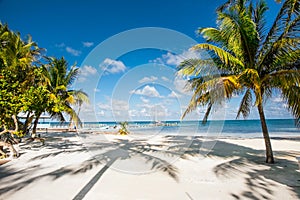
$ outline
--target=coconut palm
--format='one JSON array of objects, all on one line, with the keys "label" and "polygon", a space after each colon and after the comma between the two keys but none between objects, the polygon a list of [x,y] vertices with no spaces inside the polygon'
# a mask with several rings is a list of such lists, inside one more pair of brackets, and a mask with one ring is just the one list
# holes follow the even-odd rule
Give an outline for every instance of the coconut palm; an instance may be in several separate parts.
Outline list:
[{"label": "coconut palm", "polygon": [[[50,90],[50,97],[54,103],[49,107],[45,110],[53,117],[58,119],[62,122],[66,121],[64,114],[70,115],[70,123],[74,123],[76,126],[81,125],[80,119],[73,106],[81,106],[84,102],[88,103],[89,101],[87,94],[81,90],[71,90],[69,89],[78,76],[79,74],[79,69],[74,66],[71,67],[71,69],[68,69],[68,64],[66,60],[62,57],[61,59],[53,58],[48,58],[49,64],[43,66],[43,75],[46,80],[48,87],[49,92]],[[35,125],[37,122],[42,112],[41,112],[36,115]],[[36,130],[36,125],[34,126],[33,130]]]},{"label": "coconut palm", "polygon": [[[195,45],[192,49],[195,50],[208,52],[211,57],[205,56],[199,59],[189,59],[182,62],[178,69],[180,74],[190,77],[189,86],[194,93],[186,110],[183,116],[200,106],[207,106],[207,111],[204,117],[205,122],[214,104],[220,103],[224,100],[229,99],[234,95],[240,95],[242,96],[239,108],[237,114],[237,119],[241,114],[245,119],[249,114],[253,105],[257,107],[261,123],[262,130],[266,148],[266,163],[274,163],[273,154],[264,112],[264,104],[267,99],[271,98],[274,92],[280,91],[289,111],[293,114],[297,125],[300,125],[300,64],[300,51],[299,47],[300,41],[300,2],[297,0],[285,0],[273,24],[269,30],[267,28],[265,15],[268,8],[264,0],[258,0],[255,6],[250,0],[230,0],[217,9],[217,28],[199,28],[199,33],[203,35],[207,42]],[[209,73],[203,73],[203,71],[211,67],[218,69]]]}]

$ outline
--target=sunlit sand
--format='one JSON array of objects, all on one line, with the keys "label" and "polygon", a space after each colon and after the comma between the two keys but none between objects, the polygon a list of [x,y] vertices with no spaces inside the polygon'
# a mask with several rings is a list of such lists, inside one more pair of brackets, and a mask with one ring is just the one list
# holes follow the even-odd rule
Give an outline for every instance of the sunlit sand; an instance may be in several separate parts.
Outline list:
[{"label": "sunlit sand", "polygon": [[115,135],[94,134],[74,133],[68,132],[64,133],[47,133],[44,147],[38,141],[27,144],[21,143],[20,157],[0,166],[1,175],[0,199],[102,199],[179,199],[300,199],[300,172],[296,157],[300,155],[300,138],[276,138],[272,140],[276,163],[272,165],[265,164],[264,143],[263,138],[221,138],[214,140],[201,137],[183,136],[157,136],[150,138],[141,138],[129,135],[125,136]]}]

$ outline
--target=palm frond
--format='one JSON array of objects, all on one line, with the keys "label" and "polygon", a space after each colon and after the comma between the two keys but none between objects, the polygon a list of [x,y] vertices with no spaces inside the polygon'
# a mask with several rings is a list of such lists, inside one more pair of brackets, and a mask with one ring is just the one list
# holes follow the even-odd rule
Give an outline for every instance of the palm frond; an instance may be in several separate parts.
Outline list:
[{"label": "palm frond", "polygon": [[89,99],[88,94],[84,92],[81,90],[69,90],[68,93],[73,96],[75,100],[75,104],[80,105],[83,103],[87,103],[88,104],[90,103]]},{"label": "palm frond", "polygon": [[204,76],[210,74],[216,74],[219,72],[216,72],[216,67],[212,67],[218,65],[211,59],[201,59],[194,58],[190,59],[187,59],[180,63],[181,64],[177,67],[178,73],[179,75],[190,76]]},{"label": "palm frond", "polygon": [[65,122],[66,121],[62,112],[54,112],[48,111],[50,115],[50,117],[58,120],[61,122]]},{"label": "palm frond", "polygon": [[70,117],[70,119],[73,120],[69,122],[74,122],[77,127],[82,126],[82,123],[79,117],[74,109],[70,106],[66,105],[65,113],[66,112]]},{"label": "palm frond", "polygon": [[285,88],[282,90],[282,94],[283,98],[287,103],[287,107],[289,111],[293,114],[295,118],[296,124],[299,128],[300,124],[300,89],[299,85],[292,85],[292,86]]},{"label": "palm frond", "polygon": [[197,32],[199,33],[197,34],[202,34],[204,39],[206,39],[207,42],[211,42],[216,43],[220,45],[227,44],[227,40],[225,39],[224,38],[221,31],[219,29],[208,27],[210,28],[199,28]]},{"label": "palm frond", "polygon": [[262,79],[263,84],[275,88],[282,90],[286,89],[287,88],[292,85],[300,85],[300,70],[282,70],[266,75],[264,79]]},{"label": "palm frond", "polygon": [[201,49],[208,50],[214,52],[214,54],[216,54],[224,64],[224,68],[229,70],[238,71],[239,71],[244,68],[244,64],[241,61],[231,54],[223,49],[216,46],[209,44],[205,43],[203,44],[199,44],[194,46],[192,49],[198,50]]},{"label": "palm frond", "polygon": [[266,37],[265,39],[266,26],[265,12],[269,9],[265,1],[266,0],[261,0],[259,1],[258,1],[254,10],[253,11],[253,20],[256,25],[257,33],[258,31],[260,43],[259,46],[261,46],[263,41],[265,41]]},{"label": "palm frond", "polygon": [[181,118],[182,119],[186,117],[186,115],[194,110],[199,106],[202,106],[208,104],[210,100],[209,93],[210,92],[207,92],[201,95],[193,95],[193,96],[190,101],[186,109],[182,115]]},{"label": "palm frond", "polygon": [[222,77],[221,79],[224,89],[224,93],[226,98],[229,99],[233,96],[234,92],[235,92],[241,89],[241,86],[238,79],[238,76],[234,75],[232,75],[230,76]]},{"label": "palm frond", "polygon": [[[286,0],[280,10],[268,34],[266,38],[261,47],[262,47],[259,54],[258,59],[261,63],[262,62],[267,59],[264,58],[271,56],[274,50],[272,52],[273,44],[281,38],[282,38],[287,35],[287,29],[291,29],[289,25],[291,21],[298,18],[300,13],[300,4],[298,0]],[[294,18],[292,16],[293,14],[296,15]]]},{"label": "palm frond", "polygon": [[235,13],[237,12],[224,13],[219,13],[219,20],[222,20],[222,25],[221,23],[220,28],[225,36],[224,37],[228,39],[228,44],[226,45],[229,50],[233,52],[236,57],[243,62],[250,63],[247,65],[253,66],[255,57],[256,49],[258,49],[259,43],[259,35],[256,30],[256,25],[252,20],[251,15],[248,15],[246,11]]},{"label": "palm frond", "polygon": [[247,89],[241,101],[238,112],[237,113],[236,119],[238,119],[240,115],[241,113],[245,119],[246,118],[248,117],[250,113],[250,109],[252,105],[252,98],[251,89]]},{"label": "palm frond", "polygon": [[68,86],[71,86],[77,78],[80,72],[79,68],[75,67],[77,66],[72,66],[71,70],[68,72],[65,78],[65,80]]},{"label": "palm frond", "polygon": [[255,105],[257,105],[263,101],[262,96],[262,82],[259,75],[258,71],[254,69],[249,69],[249,68],[245,70],[239,75],[239,81],[238,81],[241,85],[243,87],[249,88],[253,90],[255,94],[256,98]]}]

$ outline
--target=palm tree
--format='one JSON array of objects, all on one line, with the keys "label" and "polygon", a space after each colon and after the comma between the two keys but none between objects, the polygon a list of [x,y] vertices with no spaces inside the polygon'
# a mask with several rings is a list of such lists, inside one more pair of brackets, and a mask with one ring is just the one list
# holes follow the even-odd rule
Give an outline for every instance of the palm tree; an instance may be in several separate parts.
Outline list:
[{"label": "palm tree", "polygon": [[[79,75],[79,69],[74,66],[71,67],[71,69],[68,69],[68,64],[66,60],[62,57],[61,59],[53,58],[48,58],[49,64],[43,66],[43,75],[47,83],[48,89],[50,93],[49,97],[55,103],[53,104],[45,110],[53,117],[58,119],[62,122],[66,121],[65,118],[64,113],[70,116],[70,123],[74,123],[77,126],[82,124],[79,117],[75,110],[72,106],[81,106],[84,102],[87,103],[89,102],[88,95],[81,90],[72,90],[68,89],[73,83]],[[36,118],[34,123],[33,132],[35,132],[37,123],[42,112],[38,112],[40,113],[36,113]]]},{"label": "palm tree", "polygon": [[[190,81],[190,86],[194,93],[187,108],[182,117],[193,110],[197,107],[207,105],[207,111],[204,117],[205,122],[211,110],[212,106],[232,97],[234,95],[242,95],[241,101],[237,114],[237,119],[241,114],[245,118],[247,118],[253,105],[257,107],[261,123],[262,130],[266,148],[266,163],[274,163],[273,154],[269,135],[264,112],[264,102],[271,97],[274,92],[280,91],[283,99],[286,102],[288,110],[293,114],[297,125],[300,125],[300,57],[300,51],[299,47],[300,41],[299,31],[300,19],[300,4],[299,0],[285,0],[273,24],[269,30],[267,29],[265,15],[268,8],[264,0],[260,0],[254,6],[251,0],[230,0],[217,9],[217,28],[199,28],[199,33],[203,35],[207,42],[195,45],[192,49],[204,51],[209,53],[210,58],[206,57],[198,59],[189,59],[182,62],[178,69],[180,74],[191,77]],[[201,72],[209,67],[216,67],[219,74],[214,73],[204,73]]]},{"label": "palm tree", "polygon": [[119,131],[120,135],[128,135],[129,133],[128,128],[127,130],[128,122],[126,121],[122,122],[119,123],[121,127],[120,127]]}]

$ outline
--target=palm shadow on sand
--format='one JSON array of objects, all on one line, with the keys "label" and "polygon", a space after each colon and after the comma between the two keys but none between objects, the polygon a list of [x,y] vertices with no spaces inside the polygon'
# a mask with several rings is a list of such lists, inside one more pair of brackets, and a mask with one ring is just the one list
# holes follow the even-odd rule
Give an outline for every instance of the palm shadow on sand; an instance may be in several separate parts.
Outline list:
[{"label": "palm shadow on sand", "polygon": [[[15,182],[10,180],[10,183],[4,182],[0,187],[0,194],[11,192],[16,192],[24,188],[30,184],[44,177],[49,177],[54,180],[62,177],[66,175],[75,175],[86,172],[95,168],[99,168],[98,172],[91,178],[89,182],[83,185],[81,191],[74,196],[74,199],[82,199],[101,178],[108,169],[114,169],[125,172],[114,165],[120,161],[122,168],[122,162],[129,162],[138,159],[140,163],[144,163],[143,170],[148,169],[148,172],[160,171],[171,177],[176,181],[180,181],[179,177],[180,171],[175,165],[176,159],[189,159],[190,156],[194,157],[199,156],[199,149],[206,147],[204,144],[214,143],[214,140],[206,140],[200,137],[176,136],[164,136],[161,143],[149,144],[146,139],[129,140],[127,139],[118,139],[111,141],[100,141],[92,142],[88,147],[88,151],[92,152],[92,157],[75,166],[66,166],[47,173],[29,178],[27,178],[27,174],[39,169],[39,164],[28,169],[17,170],[14,166],[6,165],[0,166],[0,180],[13,175]],[[298,166],[296,162],[291,161],[285,157],[290,156],[295,157],[298,152],[286,153],[288,152],[275,151],[276,163],[272,165],[268,165],[264,163],[264,151],[258,150],[221,141],[218,141],[213,149],[208,149],[210,154],[204,155],[209,157],[230,158],[229,160],[217,166],[213,169],[218,178],[226,180],[233,176],[244,175],[247,189],[241,193],[231,193],[232,197],[236,199],[272,199],[273,190],[271,186],[276,182],[286,185],[300,198],[300,186]],[[47,143],[47,148],[58,151],[50,153],[46,153],[31,159],[33,161],[50,157],[54,157],[62,154],[86,151],[85,147],[81,144],[75,144],[70,141],[66,140],[58,142],[54,140]],[[254,165],[261,166],[265,166],[262,171],[260,168],[248,167]],[[129,168],[124,167],[125,171]],[[265,193],[269,194],[267,197]]]}]

